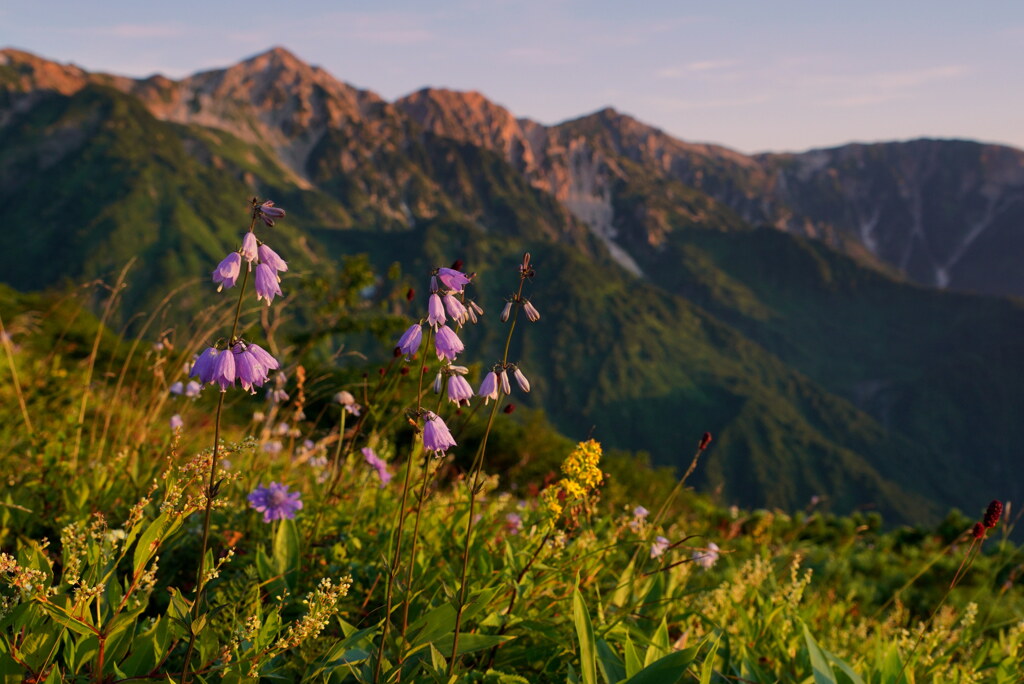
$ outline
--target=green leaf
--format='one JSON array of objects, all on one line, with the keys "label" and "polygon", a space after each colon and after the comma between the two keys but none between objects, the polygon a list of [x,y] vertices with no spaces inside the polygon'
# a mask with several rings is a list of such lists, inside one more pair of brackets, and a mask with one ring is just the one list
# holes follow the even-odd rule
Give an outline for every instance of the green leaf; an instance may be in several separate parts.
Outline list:
[{"label": "green leaf", "polygon": [[714,664],[718,648],[721,642],[722,637],[720,634],[718,638],[712,646],[704,660],[701,673],[700,684],[710,684],[714,671]]},{"label": "green leaf", "polygon": [[582,596],[577,586],[573,593],[573,618],[580,647],[580,662],[583,684],[596,684],[596,650],[593,629],[587,609]]},{"label": "green leaf", "polygon": [[158,550],[160,544],[180,526],[180,519],[176,516],[172,518],[167,513],[163,513],[152,522],[141,535],[137,543],[133,556],[133,563],[134,573],[138,575]]},{"label": "green leaf", "polygon": [[273,566],[277,573],[284,577],[289,589],[294,588],[296,576],[299,569],[300,557],[300,542],[298,530],[294,520],[290,519],[281,519],[274,539],[273,552]]},{"label": "green leaf", "polygon": [[805,623],[803,626],[803,632],[809,655],[814,677],[815,684],[838,684],[835,674],[829,665],[824,654],[810,633]]},{"label": "green leaf", "polygon": [[[459,638],[458,654],[460,655],[490,648],[512,640],[515,636],[505,635],[489,635],[470,633],[460,633]],[[453,635],[449,634],[433,643],[437,649],[446,654],[450,654],[453,644]]]},{"label": "green leaf", "polygon": [[625,645],[625,655],[626,677],[632,677],[643,669],[643,664],[640,660],[639,655],[636,648],[628,634],[627,635]]},{"label": "green leaf", "polygon": [[681,679],[697,655],[698,647],[692,647],[681,651],[676,651],[654,662],[629,679],[626,684],[673,684]]},{"label": "green leaf", "polygon": [[652,637],[645,655],[644,666],[647,667],[670,652],[670,644],[667,623],[664,618]]},{"label": "green leaf", "polygon": [[603,676],[607,684],[617,684],[628,676],[621,660],[608,643],[601,638],[597,643],[598,665]]},{"label": "green leaf", "polygon": [[834,666],[839,668],[841,672],[847,676],[850,680],[851,684],[864,684],[863,679],[854,671],[850,665],[843,660],[826,649],[821,649],[825,656],[831,661]]}]

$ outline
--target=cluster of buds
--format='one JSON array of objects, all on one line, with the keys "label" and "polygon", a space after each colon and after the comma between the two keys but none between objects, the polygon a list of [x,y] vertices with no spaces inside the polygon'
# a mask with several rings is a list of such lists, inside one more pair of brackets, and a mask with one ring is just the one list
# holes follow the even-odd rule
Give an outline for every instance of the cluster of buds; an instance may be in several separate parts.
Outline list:
[{"label": "cluster of buds", "polygon": [[[213,282],[218,283],[218,291],[235,286],[241,271],[241,263],[243,259],[248,263],[248,270],[252,271],[255,263],[254,284],[258,301],[264,299],[269,307],[274,297],[282,294],[280,287],[281,278],[279,274],[288,270],[287,263],[270,247],[256,238],[254,232],[250,230],[243,238],[241,248],[225,257],[212,273]],[[276,207],[271,200],[260,204],[254,198],[253,203],[253,214],[269,226],[275,225],[273,219],[285,216],[284,210]]]},{"label": "cluster of buds", "polygon": [[[529,299],[522,297],[522,287],[520,286],[519,292],[508,297],[499,317],[502,322],[507,322],[510,317],[513,305],[521,307],[529,322],[537,322],[540,318],[540,313]],[[536,273],[530,263],[531,258],[529,253],[525,253],[522,262],[519,267],[520,277],[521,282],[532,278]]]},{"label": "cluster of buds", "polygon": [[976,539],[981,539],[985,537],[987,530],[995,528],[1002,514],[1003,506],[1001,502],[997,500],[993,500],[988,506],[981,522],[976,522],[972,530],[972,536]]},{"label": "cluster of buds", "polygon": [[[477,323],[479,316],[483,314],[483,309],[473,301],[465,299],[464,292],[465,286],[471,282],[473,274],[467,275],[454,268],[437,268],[432,275],[426,322],[435,332],[434,338],[435,350],[438,360],[454,361],[464,349],[464,344],[453,329],[446,325],[449,317],[459,328],[469,322]],[[395,349],[396,356],[412,357],[418,350],[422,341],[423,331],[423,321],[421,320],[407,329],[400,338]],[[463,295],[461,300],[455,295]]]},{"label": "cluster of buds", "polygon": [[511,383],[509,379],[509,370],[522,391],[529,393],[531,388],[529,381],[516,364],[499,363],[484,377],[477,394],[485,399],[485,404],[492,400],[498,401],[500,394],[507,396],[511,394]]}]

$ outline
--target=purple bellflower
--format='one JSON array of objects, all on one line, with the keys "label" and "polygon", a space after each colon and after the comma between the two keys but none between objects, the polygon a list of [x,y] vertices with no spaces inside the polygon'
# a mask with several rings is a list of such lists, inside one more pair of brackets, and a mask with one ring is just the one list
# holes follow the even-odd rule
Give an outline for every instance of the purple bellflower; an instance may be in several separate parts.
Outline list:
[{"label": "purple bellflower", "polygon": [[177,431],[182,429],[184,425],[184,422],[179,414],[176,414],[170,417],[170,426],[172,431]]},{"label": "purple bellflower", "polygon": [[253,352],[243,343],[239,343],[234,346],[233,351],[235,357],[236,375],[243,388],[253,394],[255,393],[254,387],[261,387],[268,379],[269,369],[264,366]]},{"label": "purple bellflower", "polygon": [[236,366],[234,357],[235,355],[227,350],[219,352],[213,364],[211,382],[220,386],[223,393],[230,387],[234,386],[236,378]]},{"label": "purple bellflower", "polygon": [[718,560],[720,548],[715,542],[709,542],[705,550],[694,551],[691,557],[694,562],[706,571],[711,569]]},{"label": "purple bellflower", "polygon": [[461,375],[456,374],[449,377],[448,382],[448,397],[450,401],[458,404],[464,401],[470,400],[474,395],[473,389],[465,378]]},{"label": "purple bellflower", "polygon": [[259,486],[247,496],[251,507],[262,513],[264,522],[283,519],[294,519],[296,511],[303,508],[300,492],[289,492],[289,486],[275,482],[271,482],[267,487]]},{"label": "purple bellflower", "polygon": [[184,384],[180,381],[179,381],[172,384],[169,388],[169,392],[174,395],[180,395],[184,393]]},{"label": "purple bellflower", "polygon": [[274,270],[266,263],[261,263],[256,267],[255,278],[255,287],[257,295],[257,301],[265,299],[269,307],[275,295],[283,295],[279,285],[279,278]]},{"label": "purple bellflower", "polygon": [[441,418],[432,412],[427,412],[425,424],[423,432],[423,440],[424,448],[428,451],[433,451],[437,454],[443,453],[450,447],[456,446],[456,442],[450,432],[447,426]]},{"label": "purple bellflower", "polygon": [[464,274],[457,270],[446,268],[438,268],[437,277],[445,287],[457,293],[461,293],[464,289],[465,285],[470,283],[470,278]]},{"label": "purple bellflower", "polygon": [[477,393],[480,396],[485,398],[485,405],[492,399],[497,401],[499,397],[497,376],[495,372],[491,370],[485,377]]},{"label": "purple bellflower", "polygon": [[498,374],[498,378],[501,390],[505,395],[511,395],[511,388],[507,373],[504,367]]},{"label": "purple bellflower", "polygon": [[277,272],[284,272],[288,271],[288,265],[274,250],[264,243],[259,245],[258,254],[260,262],[266,264],[272,269]]},{"label": "purple bellflower", "polygon": [[234,286],[240,273],[241,259],[241,255],[237,252],[232,252],[220,262],[218,266],[212,273],[212,278],[213,282],[218,283],[218,292],[225,288],[230,288]]},{"label": "purple bellflower", "polygon": [[199,396],[201,390],[201,386],[198,382],[194,381],[190,381],[185,385],[184,394],[186,397],[193,398]]},{"label": "purple bellflower", "polygon": [[523,310],[525,314],[530,322],[535,322],[540,319],[540,315],[538,311],[534,306],[529,300],[523,300]]},{"label": "purple bellflower", "polygon": [[464,345],[455,332],[444,324],[437,329],[435,337],[435,347],[438,359],[446,358],[450,361],[454,361],[458,354],[464,350]]},{"label": "purple bellflower", "polygon": [[267,226],[274,226],[274,218],[281,218],[285,216],[285,210],[275,207],[273,201],[267,201],[258,207],[259,215]]},{"label": "purple bellflower", "polygon": [[372,448],[368,447],[363,447],[361,451],[367,464],[375,469],[380,480],[380,488],[384,488],[389,483],[392,478],[392,474],[388,470],[387,463],[378,456]]},{"label": "purple bellflower", "polygon": [[436,329],[437,327],[445,324],[446,319],[441,299],[437,293],[432,293],[428,300],[428,323]]},{"label": "purple bellflower", "polygon": [[449,316],[458,324],[463,325],[469,320],[469,314],[467,309],[460,301],[450,294],[446,294],[443,299],[444,304]]},{"label": "purple bellflower", "polygon": [[268,370],[277,370],[280,366],[279,362],[270,354],[257,344],[247,344],[247,350],[261,366]]},{"label": "purple bellflower", "polygon": [[514,370],[514,376],[518,385],[522,391],[529,393],[531,388],[529,381],[517,366]]},{"label": "purple bellflower", "polygon": [[206,384],[213,381],[216,358],[221,352],[213,347],[209,347],[202,352],[196,359],[189,373],[189,377],[197,377],[200,384]]},{"label": "purple bellflower", "polygon": [[257,240],[253,232],[250,231],[244,236],[240,252],[240,256],[248,262],[251,271],[253,262],[256,261],[258,254]]},{"label": "purple bellflower", "polygon": [[402,354],[408,357],[412,356],[418,350],[422,340],[422,328],[421,324],[417,323],[408,328],[398,341],[397,348]]}]

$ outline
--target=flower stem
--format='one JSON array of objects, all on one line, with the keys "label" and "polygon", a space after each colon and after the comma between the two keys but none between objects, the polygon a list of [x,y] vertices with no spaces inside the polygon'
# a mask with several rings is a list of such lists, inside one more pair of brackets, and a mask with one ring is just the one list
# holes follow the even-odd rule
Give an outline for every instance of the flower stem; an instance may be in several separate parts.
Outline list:
[{"label": "flower stem", "polygon": [[[396,540],[391,564],[388,570],[388,579],[386,591],[385,611],[382,628],[381,642],[378,651],[378,656],[374,668],[373,680],[375,684],[380,681],[381,672],[388,631],[390,624],[390,615],[393,605],[394,581],[398,574],[401,552],[407,501],[414,453],[410,453],[407,461],[400,506],[397,513],[396,532]],[[426,353],[430,346],[430,338],[432,330],[428,329],[426,344],[422,349],[421,359],[418,382],[417,405],[421,402],[423,391],[423,378],[426,360]]]},{"label": "flower stem", "polygon": [[[208,484],[206,490],[203,531],[200,553],[197,565],[196,592],[190,611],[189,638],[181,678],[181,684],[187,684],[190,673],[191,658],[194,651],[196,635],[194,631],[194,624],[198,618],[204,591],[205,557],[208,546],[213,501],[216,495],[217,485],[215,481],[219,449],[222,412],[226,390],[222,390],[219,395],[215,418],[214,439]],[[245,269],[236,307],[226,353],[232,353],[231,349],[237,332],[241,309],[250,269]],[[248,232],[253,230],[259,213],[254,208]]]},{"label": "flower stem", "polygon": [[[467,585],[468,564],[474,521],[476,497],[479,487],[479,479],[488,440],[502,395],[499,389],[499,399],[495,401],[489,416],[486,428],[475,458],[468,481],[470,489],[469,514],[464,544],[460,580],[459,596],[457,604],[451,656],[449,661],[447,673],[449,677],[453,676],[457,662],[459,635],[464,607]],[[520,307],[516,306],[513,314],[509,331],[506,339],[502,361],[503,367],[507,362],[511,341],[516,325]],[[515,300],[520,301],[525,278],[521,277]]]}]

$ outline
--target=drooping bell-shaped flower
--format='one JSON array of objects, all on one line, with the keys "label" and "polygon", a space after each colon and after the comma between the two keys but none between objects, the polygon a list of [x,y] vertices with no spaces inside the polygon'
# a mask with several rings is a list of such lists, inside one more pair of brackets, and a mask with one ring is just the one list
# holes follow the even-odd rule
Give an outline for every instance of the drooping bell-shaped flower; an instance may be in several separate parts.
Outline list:
[{"label": "drooping bell-shaped flower", "polygon": [[185,385],[184,394],[186,397],[193,398],[199,396],[201,390],[201,386],[198,382],[194,381],[190,381]]},{"label": "drooping bell-shaped flower", "polygon": [[218,292],[225,288],[230,288],[234,286],[240,273],[241,259],[241,255],[237,252],[233,252],[224,258],[212,273],[212,278],[213,282],[218,283]]},{"label": "drooping bell-shaped flower", "polygon": [[211,382],[220,386],[222,393],[234,385],[236,378],[236,367],[233,353],[229,350],[224,350],[218,354],[214,362]]},{"label": "drooping bell-shaped flower", "polygon": [[448,326],[444,325],[437,329],[435,337],[435,347],[438,359],[446,358],[450,361],[454,361],[458,354],[464,350],[464,345],[455,332],[451,330]]},{"label": "drooping bell-shaped flower", "polygon": [[456,442],[450,432],[447,426],[441,418],[432,412],[427,412],[423,433],[423,442],[425,450],[437,453],[442,453],[452,446],[456,446]]},{"label": "drooping bell-shaped flower", "polygon": [[384,488],[392,478],[392,474],[388,470],[386,462],[379,457],[371,447],[365,447],[360,450],[367,464],[375,469],[380,480],[380,488]]},{"label": "drooping bell-shaped flower", "polygon": [[522,391],[529,393],[531,388],[529,382],[526,377],[518,367],[516,367],[513,373],[517,383]]},{"label": "drooping bell-shaped flower", "polygon": [[174,395],[180,395],[184,393],[184,382],[178,381],[169,386],[169,392]]},{"label": "drooping bell-shaped flower", "polygon": [[288,269],[288,265],[274,250],[264,243],[258,246],[258,254],[260,262],[266,264],[272,269],[277,272],[286,272]]},{"label": "drooping bell-shaped flower", "polygon": [[285,217],[285,210],[275,207],[273,201],[267,201],[258,207],[259,215],[266,225],[271,226],[275,225],[273,219]]},{"label": "drooping bell-shaped flower", "polygon": [[464,377],[456,374],[449,377],[448,382],[448,396],[449,400],[457,404],[471,399],[474,394],[472,387]]},{"label": "drooping bell-shaped flower", "polygon": [[213,347],[209,347],[200,354],[195,361],[189,373],[189,377],[196,377],[202,385],[213,381],[216,358],[221,352]]},{"label": "drooping bell-shaped flower", "polygon": [[398,341],[397,348],[404,356],[411,356],[418,350],[422,340],[422,325],[418,323],[411,326],[405,331]]},{"label": "drooping bell-shaped flower", "polygon": [[445,324],[446,319],[441,299],[437,293],[429,295],[428,304],[428,323],[436,329],[437,327]]},{"label": "drooping bell-shaped flower", "polygon": [[456,293],[461,293],[464,289],[465,285],[470,283],[470,278],[460,271],[448,268],[438,268],[437,277],[444,286]]},{"label": "drooping bell-shaped flower", "polygon": [[505,395],[511,395],[511,389],[510,384],[506,370],[502,369],[498,374],[498,378],[501,390]]},{"label": "drooping bell-shaped flower", "polygon": [[668,539],[663,536],[657,536],[654,542],[651,546],[650,552],[650,556],[652,559],[661,557],[669,547],[671,543]]},{"label": "drooping bell-shaped flower", "polygon": [[269,307],[273,300],[274,296],[282,294],[279,284],[279,280],[274,270],[267,263],[261,263],[256,267],[255,276],[255,288],[257,295],[257,301],[264,299]]},{"label": "drooping bell-shaped flower", "polygon": [[434,394],[440,394],[442,390],[443,382],[443,375],[440,371],[436,374],[432,387]]},{"label": "drooping bell-shaped flower", "polygon": [[523,300],[523,310],[529,321],[534,322],[538,321],[540,319],[540,315],[538,311],[534,306],[529,300]]},{"label": "drooping bell-shaped flower", "polygon": [[261,387],[268,379],[268,370],[260,363],[255,354],[243,344],[239,342],[232,350],[235,356],[236,376],[243,388],[251,393],[255,393],[253,387]]},{"label": "drooping bell-shaped flower", "polygon": [[272,355],[257,344],[247,344],[247,351],[254,357],[256,361],[268,371],[278,369],[281,365]]},{"label": "drooping bell-shaped flower", "polygon": [[258,254],[258,242],[253,232],[250,231],[244,236],[240,252],[240,256],[246,260],[249,264],[249,269],[251,270],[253,261],[256,261]]},{"label": "drooping bell-shaped flower", "polygon": [[444,304],[449,316],[458,324],[464,324],[469,318],[468,310],[460,301],[450,294],[446,294],[443,299]]},{"label": "drooping bell-shaped flower", "polygon": [[501,322],[507,322],[510,316],[512,305],[512,301],[507,301],[501,312],[499,317]]},{"label": "drooping bell-shaped flower", "polygon": [[477,393],[480,396],[485,398],[485,406],[491,399],[498,401],[498,382],[496,373],[492,371],[485,376]]}]

